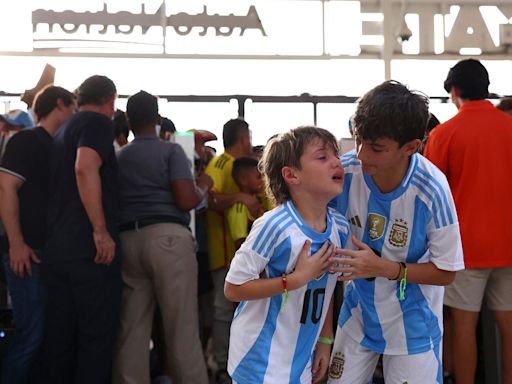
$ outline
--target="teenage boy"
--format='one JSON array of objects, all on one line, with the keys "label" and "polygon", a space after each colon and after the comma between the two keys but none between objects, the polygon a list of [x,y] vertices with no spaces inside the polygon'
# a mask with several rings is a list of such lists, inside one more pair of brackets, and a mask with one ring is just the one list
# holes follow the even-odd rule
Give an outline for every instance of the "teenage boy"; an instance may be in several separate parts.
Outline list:
[{"label": "teenage boy", "polygon": [[[237,384],[310,383],[319,381],[327,370],[332,341],[332,297],[336,281],[335,275],[327,273],[329,259],[336,247],[343,247],[348,237],[348,221],[333,209],[327,209],[328,202],[342,191],[343,181],[343,170],[338,158],[339,151],[335,137],[326,130],[313,127],[299,127],[268,142],[263,155],[262,168],[268,190],[275,199],[277,207],[256,220],[246,240],[236,253],[226,278],[225,289],[226,297],[233,301],[241,301],[234,316],[230,340],[228,370]],[[309,250],[318,252],[310,257]]]},{"label": "teenage boy", "polygon": [[464,268],[457,215],[448,184],[443,174],[428,160],[416,153],[423,138],[428,118],[428,100],[424,95],[412,92],[398,82],[388,81],[371,90],[360,100],[353,120],[356,139],[356,152],[348,153],[341,158],[346,175],[344,191],[333,203],[350,220],[353,243],[357,250],[340,250],[336,252],[347,257],[342,266],[332,266],[331,270],[346,273],[338,280],[349,281],[345,288],[344,302],[339,317],[329,375],[329,383],[362,383],[369,381],[382,353],[385,381],[391,383],[417,382],[428,383],[442,383],[441,358],[443,287],[453,281],[455,272]]}]

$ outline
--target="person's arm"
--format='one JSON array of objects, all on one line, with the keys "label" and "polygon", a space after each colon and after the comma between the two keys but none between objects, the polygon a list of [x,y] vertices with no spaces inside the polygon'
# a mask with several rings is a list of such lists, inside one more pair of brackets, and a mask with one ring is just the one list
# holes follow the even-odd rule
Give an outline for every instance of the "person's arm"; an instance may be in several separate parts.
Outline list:
[{"label": "person's arm", "polygon": [[[359,250],[337,249],[336,254],[348,257],[341,260],[335,257],[330,259],[330,263],[340,263],[340,265],[334,264],[330,267],[330,271],[337,272],[350,273],[350,275],[337,277],[341,281],[347,281],[359,278],[382,277],[390,279],[401,279],[404,274],[404,270],[398,262],[393,261],[379,257],[373,252],[369,246],[352,236],[352,242]],[[426,263],[416,263],[406,264],[407,268],[407,282],[442,286],[450,284],[455,279],[455,272],[440,269],[431,261]]]},{"label": "person's arm", "polygon": [[234,204],[239,203],[245,204],[249,209],[252,215],[256,217],[261,209],[261,204],[257,198],[249,194],[240,192],[230,193],[220,193],[227,190],[226,185],[231,177],[231,171],[229,171],[223,167],[214,167],[215,160],[212,160],[208,165],[205,171],[205,173],[211,177],[213,181],[213,187],[209,195],[208,204],[208,210],[222,213]]},{"label": "person's arm", "polygon": [[212,186],[212,180],[208,175],[202,174],[197,179],[195,184],[193,180],[187,179],[171,180],[171,190],[178,208],[184,211],[188,211],[194,208],[202,202],[203,198],[205,198]]},{"label": "person's arm", "polygon": [[258,213],[262,210],[262,205],[260,201],[253,195],[241,192],[226,194],[224,194],[212,191],[210,194],[208,204],[208,208],[214,211],[219,212],[223,212],[234,204],[239,203],[246,205],[253,216],[258,216]]},{"label": "person's arm", "polygon": [[183,211],[188,211],[196,207],[206,198],[209,191],[213,185],[213,181],[211,177],[204,173],[200,174],[195,180],[191,168],[191,164],[186,155],[182,147],[178,144],[173,143],[169,143],[164,146],[168,155],[167,161],[168,167],[167,175],[170,183],[170,190],[177,207]]},{"label": "person's arm", "polygon": [[109,265],[113,260],[115,253],[115,244],[110,235],[107,229],[102,203],[102,185],[99,171],[103,161],[99,154],[90,147],[78,147],[75,168],[76,180],[80,198],[93,228],[93,237],[97,252],[94,261],[98,264],[104,264]]},{"label": "person's arm", "polygon": [[40,260],[35,253],[25,242],[21,229],[19,217],[19,205],[18,190],[22,187],[24,181],[18,177],[4,172],[0,172],[0,206],[1,218],[7,234],[9,242],[9,253],[10,267],[15,274],[21,278],[24,278],[25,268],[28,275],[32,277],[31,260],[40,264]]},{"label": "person's arm", "polygon": [[[330,357],[333,339],[333,296],[331,298],[325,321],[321,330],[319,339],[316,346],[314,357],[313,365],[312,367],[313,383],[316,383],[323,379],[329,367]],[[326,339],[331,342],[327,344]]]},{"label": "person's arm", "polygon": [[235,240],[235,250],[238,250],[241,246],[245,240],[245,238],[239,238]]},{"label": "person's arm", "polygon": [[[301,251],[294,271],[286,276],[287,282],[287,290],[290,291],[297,289],[305,285],[311,280],[326,271],[329,265],[329,258],[334,252],[334,246],[330,245],[326,242],[316,253],[310,256],[310,242],[308,239],[305,243]],[[227,299],[231,301],[238,302],[246,300],[253,300],[266,298],[278,295],[283,293],[283,277],[276,277],[274,278],[262,278],[248,281],[240,285],[233,284],[227,281],[225,282],[224,293]]]}]

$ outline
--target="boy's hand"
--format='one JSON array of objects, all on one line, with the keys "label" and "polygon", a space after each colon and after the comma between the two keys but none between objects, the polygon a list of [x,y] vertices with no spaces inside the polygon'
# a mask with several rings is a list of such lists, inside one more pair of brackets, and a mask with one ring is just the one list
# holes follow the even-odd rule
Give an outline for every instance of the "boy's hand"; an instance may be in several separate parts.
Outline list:
[{"label": "boy's hand", "polygon": [[326,344],[322,343],[318,343],[315,350],[314,355],[314,360],[312,368],[312,383],[317,383],[322,380],[327,372],[329,365],[330,356],[331,350],[331,345]]},{"label": "boy's hand", "polygon": [[340,263],[340,257],[334,257],[328,261],[339,265],[331,265],[329,270],[332,272],[339,272],[349,275],[337,277],[339,281],[346,281],[358,278],[369,278],[379,276],[381,276],[383,259],[379,257],[373,252],[369,246],[362,242],[352,235],[352,243],[357,246],[358,250],[338,249],[334,253],[345,256]]},{"label": "boy's hand", "polygon": [[310,256],[311,248],[311,241],[307,239],[300,253],[296,264],[294,273],[301,277],[304,284],[326,272],[330,264],[330,258],[334,256],[335,252],[335,246],[326,241],[317,252]]},{"label": "boy's hand", "polygon": [[254,196],[247,193],[240,192],[239,195],[239,202],[240,202],[247,206],[252,216],[255,217],[259,214],[262,208],[262,205],[260,201]]}]

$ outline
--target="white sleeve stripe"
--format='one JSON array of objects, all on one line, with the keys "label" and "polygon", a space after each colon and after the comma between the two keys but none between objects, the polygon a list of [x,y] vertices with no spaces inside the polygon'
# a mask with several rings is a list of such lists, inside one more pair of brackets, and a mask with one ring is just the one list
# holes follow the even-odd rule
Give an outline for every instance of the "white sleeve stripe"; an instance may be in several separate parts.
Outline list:
[{"label": "white sleeve stripe", "polygon": [[436,187],[436,185],[416,175],[415,177],[419,181],[426,187],[430,189],[435,195],[436,201],[437,201],[440,212],[442,218],[443,226],[447,226],[448,225],[453,224],[453,218],[450,212],[450,207],[447,202],[442,200],[442,191],[439,191]]},{"label": "white sleeve stripe", "polygon": [[287,201],[286,204],[286,206],[289,212],[300,226],[304,225],[303,224],[303,222],[301,218],[299,218],[295,212],[293,205],[292,207],[290,201]]},{"label": "white sleeve stripe", "polygon": [[283,228],[281,224],[286,223],[292,220],[289,216],[283,216],[279,221],[275,222],[258,244],[254,243],[252,248],[255,252],[262,253],[264,249],[269,245],[270,239],[274,238],[276,233],[281,233]]},{"label": "white sleeve stripe", "polygon": [[262,228],[252,247],[255,250],[260,247],[260,243],[268,238],[271,233],[276,227],[278,222],[287,215],[286,210],[282,209],[273,216],[274,217],[269,218]]},{"label": "white sleeve stripe", "polygon": [[440,228],[438,217],[438,210],[435,204],[434,198],[433,196],[429,194],[429,192],[425,190],[424,186],[417,182],[415,178],[411,179],[411,184],[416,186],[417,187],[419,191],[418,195],[421,196],[423,195],[430,203],[429,205],[432,207],[433,216],[436,229]]},{"label": "white sleeve stripe", "polygon": [[451,213],[450,206],[446,192],[446,191],[438,180],[424,170],[419,167],[418,166],[418,171],[427,179],[437,187],[445,205],[445,208],[447,212],[448,219],[451,224],[453,224],[453,218]]},{"label": "white sleeve stripe", "polygon": [[349,227],[348,221],[347,221],[345,217],[338,213],[333,213],[331,212],[337,225],[340,227],[342,227],[348,229]]},{"label": "white sleeve stripe", "polygon": [[262,255],[266,255],[270,248],[274,248],[278,240],[285,231],[284,231],[288,226],[292,224],[292,220],[290,217],[285,220],[277,230],[272,234],[272,238],[269,236],[267,241],[266,244],[262,244],[262,246],[260,249]]},{"label": "white sleeve stripe", "polygon": [[415,173],[415,170],[418,160],[416,155],[415,155],[411,157],[412,161],[412,164],[409,166],[408,173],[404,179],[402,186],[404,187],[408,184],[410,179],[412,178]]},{"label": "white sleeve stripe", "polygon": [[0,171],[3,172],[7,173],[13,176],[17,177],[25,182],[26,180],[27,179],[23,176],[15,172],[10,170],[3,167],[0,167]]},{"label": "white sleeve stripe", "polygon": [[430,190],[432,194],[433,198],[433,204],[436,203],[437,207],[443,226],[447,225],[446,217],[444,216],[444,212],[441,199],[439,194],[438,192],[431,183],[428,183],[428,181],[423,179],[417,175],[415,175],[414,180],[423,186],[426,190]]}]

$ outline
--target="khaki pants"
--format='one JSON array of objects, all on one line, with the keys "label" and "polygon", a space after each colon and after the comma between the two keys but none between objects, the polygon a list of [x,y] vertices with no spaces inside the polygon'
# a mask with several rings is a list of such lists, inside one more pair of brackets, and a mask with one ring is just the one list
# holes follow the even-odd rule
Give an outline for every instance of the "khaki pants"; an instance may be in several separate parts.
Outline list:
[{"label": "khaki pants", "polygon": [[149,364],[149,345],[155,307],[157,302],[161,312],[165,342],[165,364],[174,384],[208,384],[208,379],[198,331],[197,278],[197,266],[193,237],[188,229],[178,224],[170,223],[162,223],[148,226],[140,229],[122,232],[120,237],[123,256],[123,264],[122,273],[124,285],[121,312],[121,325],[114,365],[113,384],[150,384]]},{"label": "khaki pants", "polygon": [[212,271],[212,275],[214,287],[214,315],[212,341],[213,351],[218,370],[227,370],[228,353],[230,332],[231,323],[232,321],[235,308],[235,304],[227,299],[224,294],[224,286],[225,280],[228,270],[227,268],[223,268]]}]

